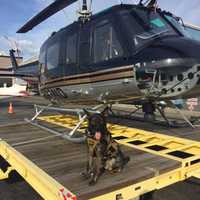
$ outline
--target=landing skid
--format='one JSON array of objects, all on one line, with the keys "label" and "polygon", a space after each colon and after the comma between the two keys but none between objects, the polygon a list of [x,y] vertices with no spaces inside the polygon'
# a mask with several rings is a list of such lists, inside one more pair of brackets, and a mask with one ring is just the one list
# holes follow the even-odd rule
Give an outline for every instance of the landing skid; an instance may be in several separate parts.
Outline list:
[{"label": "landing skid", "polygon": [[[79,135],[76,133],[79,128],[80,128],[82,124],[86,119],[87,116],[82,109],[69,109],[56,107],[52,107],[52,104],[47,105],[49,106],[34,105],[35,109],[35,115],[31,118],[33,119],[24,119],[24,120],[32,125],[42,129],[51,133],[55,135],[56,136],[61,137],[68,140],[69,141],[75,143],[81,143],[85,141],[86,137],[85,135]],[[62,133],[52,129],[44,125],[38,123],[38,117],[45,111],[56,111],[60,112],[77,114],[79,118],[79,121],[75,127],[68,133]],[[91,109],[91,111],[96,112],[99,108],[103,106],[104,105],[99,105]]]},{"label": "landing skid", "polygon": [[194,128],[198,127],[198,125],[194,125],[187,117],[179,108],[170,101],[167,101],[167,104],[172,107],[176,109],[176,110],[180,115],[185,122],[191,127]]},{"label": "landing skid", "polygon": [[[192,120],[188,119],[186,115],[178,108],[173,104],[174,105],[170,107],[173,107],[179,113],[181,117],[184,122],[182,122],[175,120],[169,119],[166,115],[164,109],[164,107],[159,105],[155,105],[155,110],[154,110],[151,112],[144,112],[144,109],[142,106],[136,106],[136,109],[130,113],[128,113],[128,111],[124,111],[116,109],[115,110],[111,108],[113,112],[109,112],[111,117],[120,117],[133,120],[144,122],[144,121],[147,122],[162,126],[165,126],[173,128],[179,128],[188,126],[188,125],[193,128],[199,127],[200,125],[196,125],[191,122],[200,120],[195,118],[196,119]],[[160,116],[165,120],[160,120],[156,119],[155,114],[156,109],[160,114]],[[138,116],[137,113],[142,110],[144,113],[144,116]],[[123,113],[125,112],[125,114]]]},{"label": "landing skid", "polygon": [[174,128],[179,128],[188,126],[188,124],[184,123],[182,123],[174,121],[170,121],[170,125],[168,122],[164,121],[155,119],[154,121],[148,121],[150,122],[144,121],[144,117],[140,116],[142,117],[139,116],[127,114],[121,114],[123,113],[118,114],[118,112],[116,115],[116,112],[113,116],[113,114],[110,114],[111,117],[117,118],[121,118],[135,121],[148,123],[153,124],[160,126]]}]

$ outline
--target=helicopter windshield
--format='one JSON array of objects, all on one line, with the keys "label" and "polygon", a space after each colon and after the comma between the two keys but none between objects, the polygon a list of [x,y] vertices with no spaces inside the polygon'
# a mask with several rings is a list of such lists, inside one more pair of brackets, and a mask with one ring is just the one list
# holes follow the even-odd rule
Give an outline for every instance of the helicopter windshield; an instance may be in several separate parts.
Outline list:
[{"label": "helicopter windshield", "polygon": [[[132,32],[133,41],[136,49],[137,49],[143,46],[150,41],[163,36],[168,35],[178,35],[178,34],[167,20],[162,17],[159,13],[149,9],[145,8],[133,8],[130,13],[132,17],[132,20],[129,20],[129,23],[135,23],[132,25],[127,26],[130,28],[128,28],[130,32]],[[128,23],[126,19],[126,25]]]},{"label": "helicopter windshield", "polygon": [[181,18],[177,18],[167,14],[164,15],[167,19],[168,20],[172,23],[172,25],[176,27],[177,30],[178,28],[178,31],[182,33],[184,36],[189,37],[190,36],[186,30],[184,26],[183,20],[181,23],[180,19],[181,21]]}]

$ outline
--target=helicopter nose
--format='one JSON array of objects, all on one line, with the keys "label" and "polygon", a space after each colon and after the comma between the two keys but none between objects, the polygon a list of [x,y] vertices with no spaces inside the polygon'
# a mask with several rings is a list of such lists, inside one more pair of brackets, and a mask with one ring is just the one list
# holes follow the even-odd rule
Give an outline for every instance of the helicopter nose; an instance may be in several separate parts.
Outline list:
[{"label": "helicopter nose", "polygon": [[[150,43],[150,45],[144,46],[145,47],[134,56],[135,63],[143,61],[144,62],[159,61],[169,59],[189,59],[195,61],[195,63],[196,64],[200,64],[200,41],[194,40],[186,37],[168,36],[169,37],[165,37],[159,38]],[[191,63],[193,65],[194,63]]]},{"label": "helicopter nose", "polygon": [[200,41],[199,41],[184,37],[178,37],[180,38],[174,37],[168,38],[164,38],[160,41],[160,45],[165,46],[165,47],[170,49],[178,54],[182,58],[188,58],[197,59],[200,64]]},{"label": "helicopter nose", "polygon": [[[164,98],[175,98],[178,96],[184,98],[188,98],[193,97],[200,94],[200,58],[200,42],[188,38],[180,37],[166,37],[156,41],[152,46],[150,46],[143,51],[143,59],[150,60],[150,62],[146,62],[139,65],[137,69],[136,78],[138,82],[138,86],[141,91],[146,95],[154,96],[158,95]],[[152,86],[156,85],[156,87],[149,92],[149,88],[152,88]],[[148,81],[146,77],[150,78]]]}]

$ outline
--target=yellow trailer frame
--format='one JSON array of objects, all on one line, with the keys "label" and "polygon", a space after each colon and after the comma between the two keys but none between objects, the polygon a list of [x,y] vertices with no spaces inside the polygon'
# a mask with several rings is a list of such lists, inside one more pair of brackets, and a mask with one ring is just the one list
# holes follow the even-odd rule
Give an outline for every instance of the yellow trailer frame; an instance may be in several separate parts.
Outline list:
[{"label": "yellow trailer frame", "polygon": [[[155,170],[155,176],[142,182],[128,186],[106,194],[90,199],[91,200],[130,200],[139,197],[144,194],[152,191],[157,190],[192,177],[200,178],[200,142],[190,140],[142,130],[114,124],[109,124],[108,127],[112,133],[114,138],[121,144],[153,154],[168,158],[169,159],[175,160],[181,163],[181,167],[166,173],[160,174]],[[10,165],[6,172],[0,171],[0,178],[4,179],[8,178],[11,171],[16,170],[22,177],[27,182],[46,200],[77,200],[76,195],[72,193],[66,188],[60,184],[38,167],[8,144],[2,140],[0,140],[0,154]],[[53,116],[48,116],[37,118],[41,120],[68,128],[72,129],[79,120],[73,116],[65,115],[55,115]],[[84,131],[85,123],[78,131]]]},{"label": "yellow trailer frame", "polygon": [[41,196],[43,198],[46,200],[75,200],[77,199],[75,195],[42,170],[32,162],[25,157],[4,141],[0,139],[0,154],[5,160],[10,165],[5,172],[2,170],[0,170],[0,180],[6,179],[9,178],[11,172],[15,171],[28,183],[32,186],[34,190],[38,192]]}]

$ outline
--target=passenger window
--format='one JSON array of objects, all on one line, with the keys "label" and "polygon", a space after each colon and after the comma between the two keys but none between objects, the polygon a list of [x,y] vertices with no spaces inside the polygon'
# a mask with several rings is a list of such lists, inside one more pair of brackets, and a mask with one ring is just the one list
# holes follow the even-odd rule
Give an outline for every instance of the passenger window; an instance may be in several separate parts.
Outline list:
[{"label": "passenger window", "polygon": [[95,63],[105,61],[113,58],[120,57],[123,55],[123,50],[117,38],[115,31],[111,25],[110,24],[106,24],[98,27],[97,26],[94,32],[94,59]]},{"label": "passenger window", "polygon": [[66,57],[66,63],[69,64],[76,63],[76,58],[77,54],[76,56],[77,52],[76,54],[77,50],[77,34],[73,34],[75,35],[68,36],[67,38],[67,42]]},{"label": "passenger window", "polygon": [[57,42],[53,44],[47,48],[47,67],[49,70],[53,69],[57,67],[59,63],[59,43]]}]

